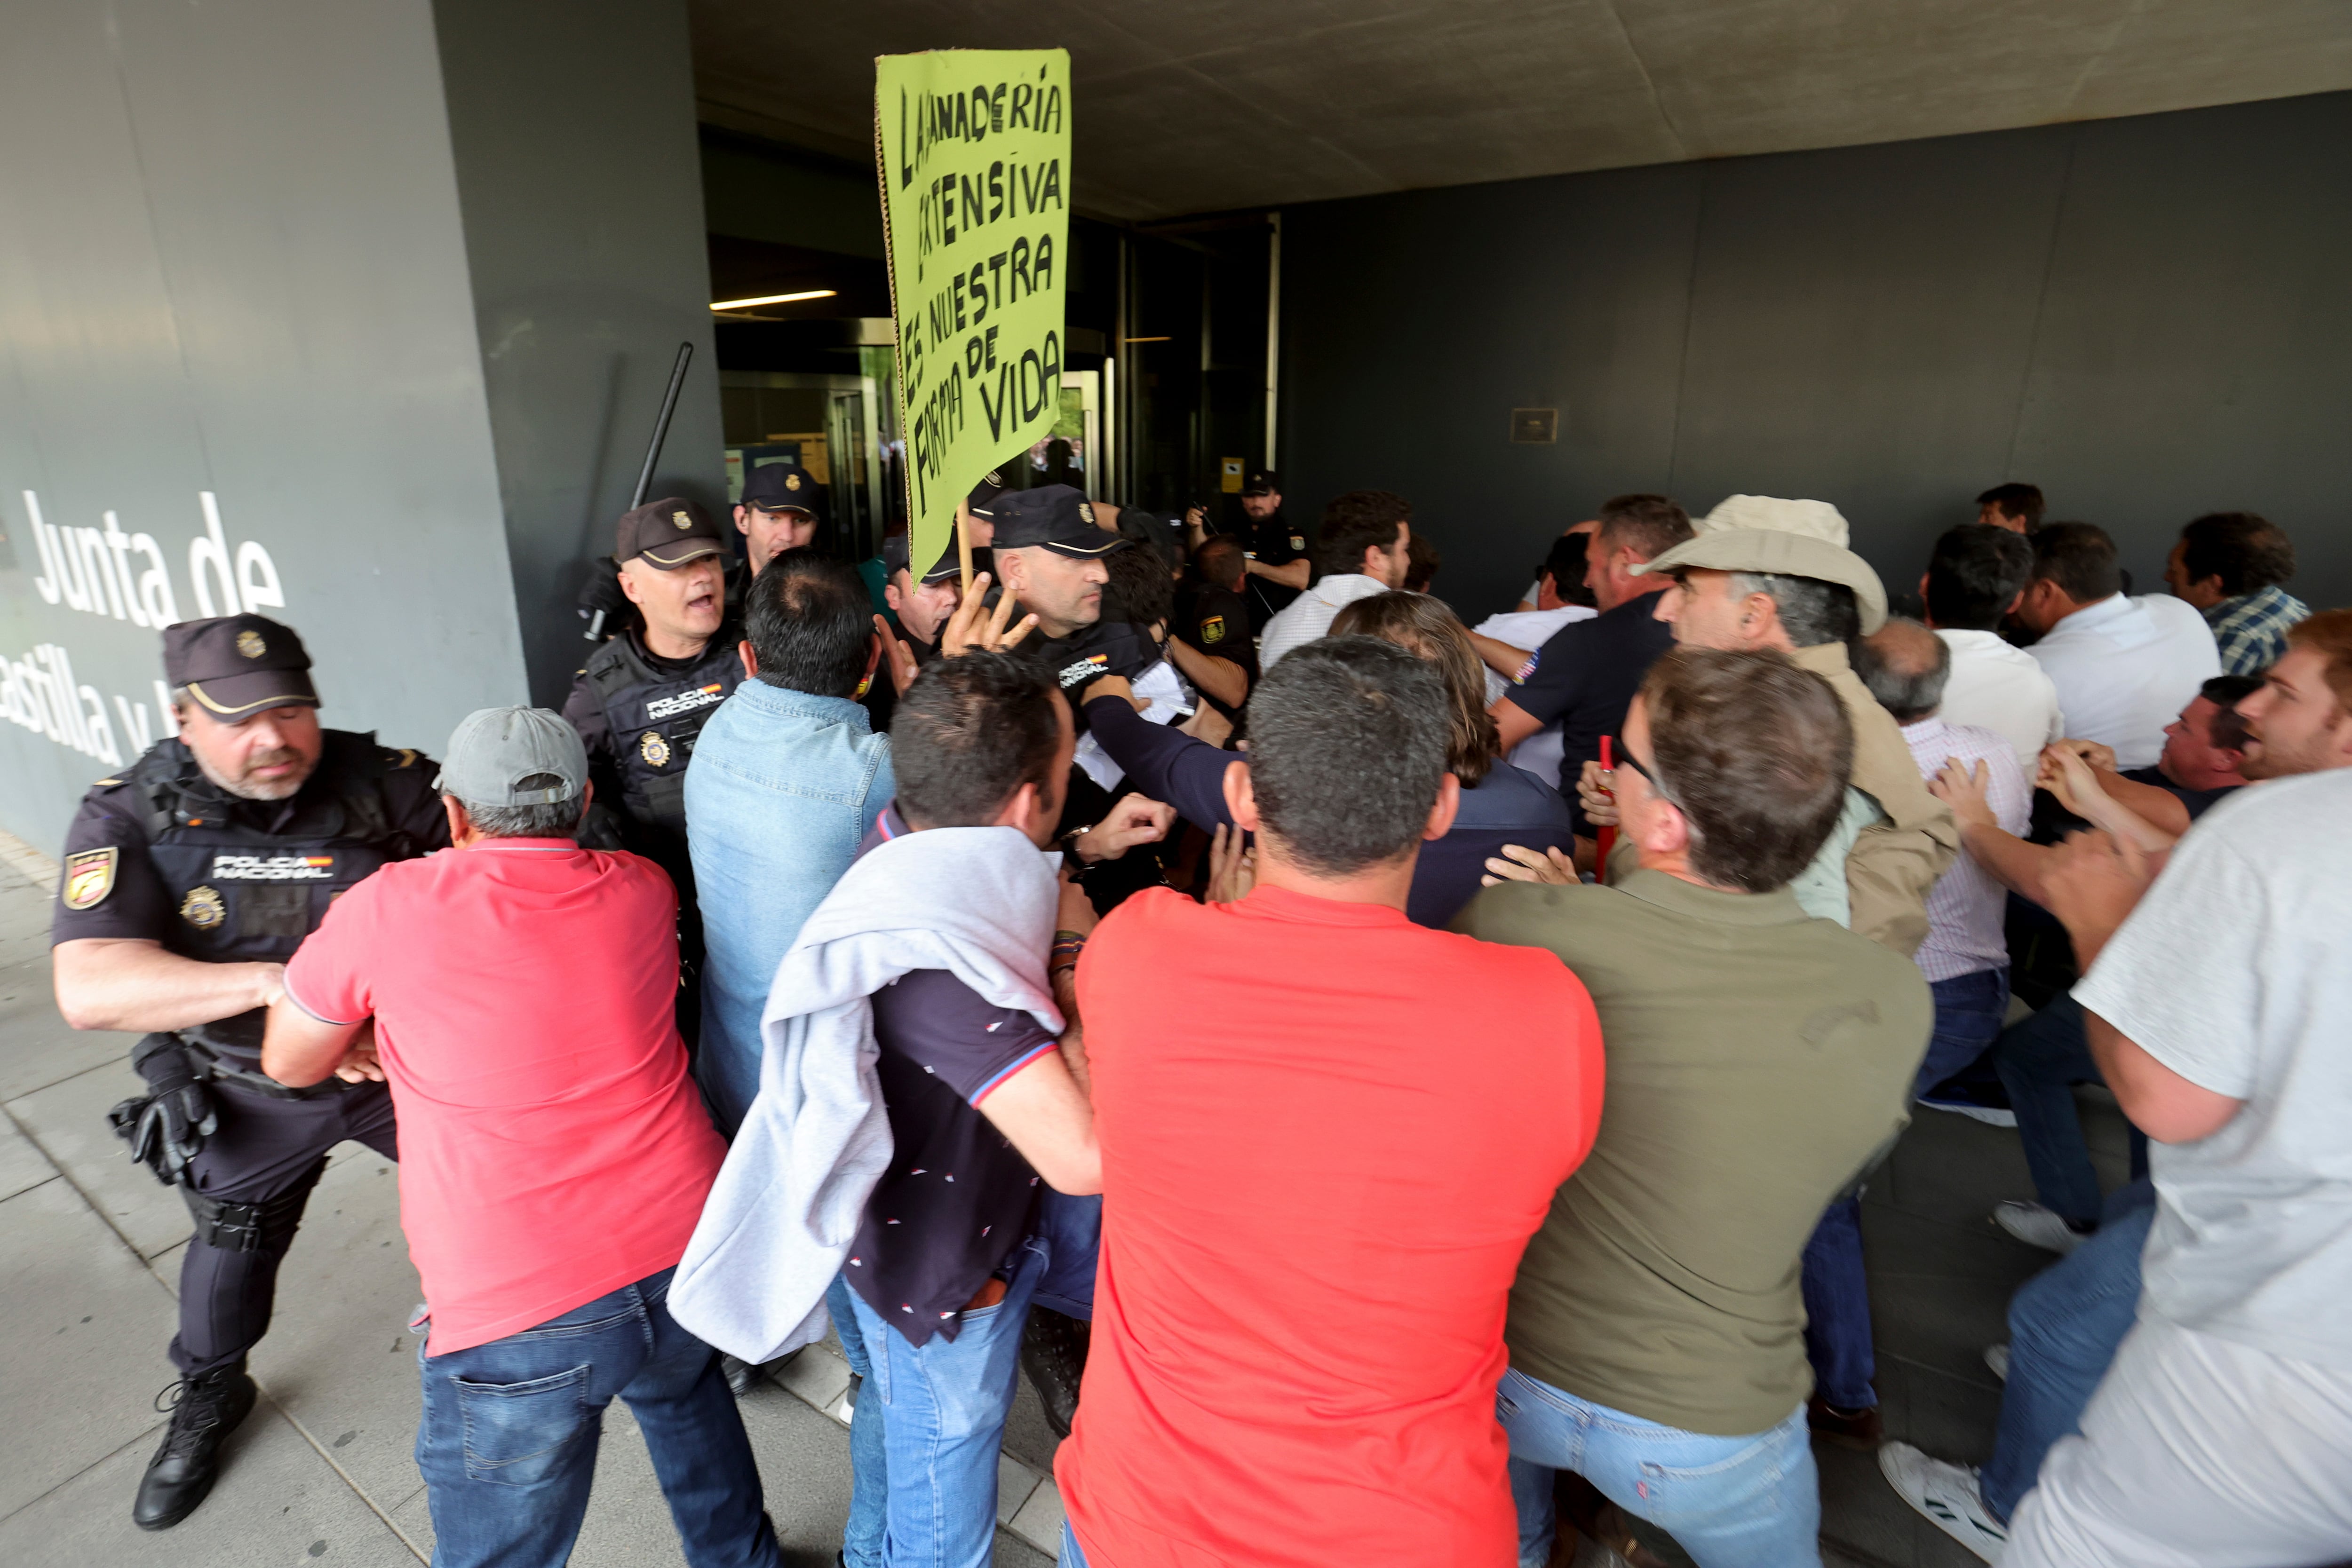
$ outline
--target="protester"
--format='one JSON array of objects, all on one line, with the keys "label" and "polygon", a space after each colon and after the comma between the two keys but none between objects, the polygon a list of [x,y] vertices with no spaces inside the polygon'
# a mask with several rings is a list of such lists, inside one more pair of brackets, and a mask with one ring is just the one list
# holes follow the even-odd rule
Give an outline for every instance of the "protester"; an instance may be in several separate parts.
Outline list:
[{"label": "protester", "polygon": [[[1588,549],[1598,520],[1578,524],[1556,541],[1541,568],[1527,610],[1490,615],[1473,631],[1470,642],[1485,664],[1485,698],[1490,708],[1512,692],[1511,678],[1530,666],[1536,652],[1566,624],[1598,617],[1592,592],[1585,584]],[[1564,747],[1561,721],[1555,719],[1509,749],[1507,760],[1549,784],[1559,780]]]},{"label": "protester", "polygon": [[2017,759],[2030,765],[2044,747],[2065,734],[2056,688],[2032,653],[2011,645],[2000,633],[2005,620],[2017,609],[2033,571],[2033,547],[2019,532],[1964,524],[1940,536],[1920,585],[1925,621],[1951,650],[1951,667],[1941,706],[1946,723],[1990,729],[2008,739]]},{"label": "protester", "polygon": [[[1665,584],[1640,573],[1643,564],[1694,537],[1689,517],[1681,507],[1664,496],[1637,494],[1615,497],[1604,503],[1588,550],[1587,582],[1601,613],[1593,619],[1564,625],[1537,651],[1529,666],[1514,674],[1514,689],[1490,706],[1506,753],[1555,722],[1559,727],[1560,772],[1553,781],[1569,796],[1585,762],[1598,760],[1601,737],[1617,732],[1628,705],[1650,664],[1673,644],[1671,630],[1654,618],[1655,598]],[[1580,836],[1591,831],[1576,799],[1569,799],[1572,820]]]},{"label": "protester", "polygon": [[1611,887],[1502,885],[1478,895],[1457,925],[1482,939],[1549,947],[1591,988],[1608,1050],[1607,1108],[1591,1157],[1559,1194],[1519,1271],[1507,1328],[1512,1364],[1498,1396],[1519,1516],[1519,1563],[1539,1568],[1553,1549],[1552,1470],[1576,1469],[1620,1507],[1667,1529],[1703,1568],[1818,1563],[1819,1490],[1806,1429],[1807,1376],[1799,1256],[1832,1196],[1850,1187],[1904,1124],[1904,1098],[1932,1027],[1929,991],[1916,968],[1893,952],[1803,912],[1787,886],[1825,842],[1841,811],[1854,743],[1843,703],[1822,677],[1771,652],[1717,652],[1682,647],[1654,665],[1623,724],[1616,801],[1636,865]]},{"label": "protester", "polygon": [[1338,497],[1326,507],[1317,537],[1315,560],[1322,574],[1316,583],[1267,622],[1259,645],[1261,668],[1269,671],[1290,649],[1324,635],[1339,610],[1354,600],[1402,587],[1409,563],[1411,505],[1403,497],[1383,491],[1353,491]]},{"label": "protester", "polygon": [[1513,1529],[1503,1440],[1492,1416],[1505,1297],[1524,1245],[1590,1142],[1600,1109],[1601,1045],[1582,987],[1550,956],[1481,945],[1412,924],[1403,914],[1419,848],[1446,832],[1456,806],[1444,680],[1433,664],[1370,637],[1336,637],[1302,645],[1268,671],[1252,703],[1253,751],[1229,765],[1224,787],[1235,823],[1258,836],[1256,885],[1238,903],[1200,905],[1163,889],[1141,893],[1102,923],[1078,967],[1108,1210],[1084,1399],[1055,1465],[1067,1520],[1062,1562],[1137,1568],[1209,1562],[1269,1564],[1501,1563],[1510,1555]]},{"label": "protester", "polygon": [[2211,632],[2189,604],[2165,594],[2126,598],[2113,541],[2104,530],[2085,522],[2048,524],[2034,534],[2035,572],[2017,612],[2017,619],[2038,636],[2029,651],[2055,685],[2069,737],[2107,745],[2124,768],[2142,768],[2156,761],[2164,727],[2204,681],[2222,673]]},{"label": "protester", "polygon": [[2168,558],[2165,576],[2173,595],[2198,609],[2212,632],[2224,672],[2240,675],[2257,675],[2284,654],[2288,629],[2311,614],[2310,607],[2283,588],[2297,570],[2294,546],[2283,529],[2255,514],[2234,512],[2205,515],[2188,523]]},{"label": "protester", "polygon": [[[1461,805],[1447,833],[1422,850],[1413,876],[1406,915],[1418,924],[1442,927],[1481,884],[1487,861],[1512,846],[1536,857],[1566,851],[1572,840],[1565,801],[1547,783],[1499,759],[1495,727],[1483,706],[1478,665],[1461,624],[1441,601],[1396,591],[1353,601],[1334,620],[1334,632],[1380,636],[1438,665],[1449,701],[1449,769],[1461,787]],[[1151,800],[1168,801],[1180,816],[1208,831],[1234,823],[1221,781],[1242,753],[1213,747],[1191,737],[1141,721],[1127,700],[1126,684],[1110,679],[1088,689],[1087,717],[1096,737],[1127,772],[1126,784]]]},{"label": "protester", "polygon": [[2032,535],[2039,530],[2045,507],[2042,491],[2032,485],[2011,482],[1997,486],[1978,496],[1979,523],[2021,535]]},{"label": "protester", "polygon": [[425,1295],[417,1460],[427,1485],[437,1564],[562,1564],[588,1505],[604,1409],[616,1395],[632,1406],[690,1564],[780,1563],[756,1463],[714,1350],[673,1320],[666,1296],[723,1153],[695,1089],[671,1009],[677,973],[675,891],[658,866],[628,853],[582,849],[572,840],[589,800],[588,758],[576,732],[546,710],[502,707],[473,713],[452,735],[439,779],[453,851],[389,866],[344,894],[288,965],[284,997],[271,1007],[262,1067],[282,1084],[313,1085],[341,1069],[386,1080],[400,1120],[400,1217]]},{"label": "protester", "polygon": [[1443,557],[1434,543],[1424,533],[1412,536],[1408,548],[1408,561],[1404,578],[1399,586],[1405,591],[1417,593],[1428,593],[1443,564]]},{"label": "protester", "polygon": [[[2034,1014],[2003,1029],[1989,1057],[2017,1124],[2039,1201],[2006,1198],[1995,1206],[1993,1221],[2021,1241],[2063,1254],[2102,1224],[2104,1200],[2073,1097],[2074,1084],[2100,1081],[2087,1044],[2079,1004],[2063,989]],[[2208,809],[2246,780],[2240,768],[2248,741],[2246,723],[2231,706],[2249,696],[2253,682],[2224,675],[2209,682],[2169,727],[2157,768],[2119,774],[2097,767],[2071,743],[2044,753],[2040,776],[2072,818],[2131,838],[2150,851],[2164,849]],[[1991,803],[1990,772],[1964,762],[1939,771],[1930,788],[1955,810],[1968,860],[1988,876],[2035,905],[2047,908],[2053,897],[2046,885],[2060,862],[2054,848],[2032,842]],[[2144,1167],[2144,1140],[2133,1134],[2135,1176]]]},{"label": "protester", "polygon": [[[1575,567],[1565,579],[1555,578],[1553,592],[1563,601],[1594,609],[1591,592],[1584,583],[1584,549],[1600,525],[1596,517],[1571,524],[1559,537],[1582,539],[1586,543],[1576,546]],[[1544,608],[1545,589],[1543,579],[1554,570],[1550,556],[1538,566],[1536,577],[1510,613],[1528,613]]]},{"label": "protester", "polygon": [[[1927,895],[1928,935],[1913,956],[1935,997],[1935,1031],[1912,1092],[1924,1104],[1934,1087],[1974,1064],[2000,1034],[2010,997],[2004,888],[1969,856],[1956,857]],[[1890,619],[1881,630],[1853,644],[1854,672],[1896,723],[1923,780],[1934,779],[1948,763],[1983,771],[1987,807],[2004,831],[2021,835],[2028,829],[2032,784],[2006,739],[1989,729],[1948,723],[1940,715],[1943,691],[1954,664],[1952,648],[1924,624],[1905,619]],[[2013,538],[1998,530],[1979,529],[1989,537]],[[1965,1102],[1942,1107],[1967,1110]]]},{"label": "protester", "polygon": [[[2341,1130],[2352,1113],[2352,1063],[2341,1045],[2352,1024],[2352,970],[2342,962],[2340,936],[2352,913],[2352,773],[2338,769],[2246,792],[2220,807],[2186,841],[2143,898],[2153,867],[2134,847],[2100,833],[2070,843],[2053,889],[2087,977],[2078,988],[2095,1057],[2126,1114],[2150,1135],[2158,1210],[2146,1251],[2141,1316],[2082,1416],[2081,1434],[2057,1442],[2015,1514],[2004,1562],[2016,1568],[2086,1563],[2302,1564],[2340,1557],[2352,1533],[2352,1177]],[[2338,723],[2352,678],[2337,679]]]},{"label": "protester", "polygon": [[857,860],[808,919],[778,968],[764,1016],[761,1093],[733,1146],[681,1274],[678,1312],[746,1360],[766,1360],[824,1334],[827,1301],[853,1361],[868,1368],[852,1427],[853,1503],[843,1554],[858,1568],[882,1563],[984,1564],[993,1545],[997,1449],[1014,1389],[1022,1323],[1050,1253],[1033,1228],[1040,1178],[1073,1194],[1098,1190],[1099,1164],[1066,973],[1048,974],[1048,955],[1080,944],[1093,919],[1083,896],[1055,879],[1037,850],[1052,841],[1076,737],[1050,672],[1013,653],[974,651],[930,666],[904,695],[892,743],[898,793]]},{"label": "protester", "polygon": [[748,591],[741,661],[746,678],[705,724],[685,784],[686,816],[707,947],[698,1076],[721,1129],[732,1136],[760,1089],[761,1018],[778,964],[809,915],[837,882],[895,789],[889,739],[874,733],[856,698],[875,675],[881,648],[863,585],[850,567],[808,549],[778,555]]}]

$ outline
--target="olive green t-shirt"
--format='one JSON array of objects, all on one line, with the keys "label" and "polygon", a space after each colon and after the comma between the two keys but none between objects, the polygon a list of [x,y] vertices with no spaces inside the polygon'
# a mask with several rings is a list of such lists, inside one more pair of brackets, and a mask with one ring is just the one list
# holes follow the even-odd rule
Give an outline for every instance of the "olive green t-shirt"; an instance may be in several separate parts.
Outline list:
[{"label": "olive green t-shirt", "polygon": [[1579,1396],[1661,1425],[1722,1437],[1762,1432],[1787,1418],[1810,1393],[1800,1281],[1800,1254],[1826,1207],[1906,1124],[1906,1093],[1927,1046],[1934,1011],[1927,984],[1909,959],[1801,910],[1785,888],[1765,895],[1719,893],[1654,871],[1635,871],[1616,887],[1507,883],[1480,892],[1455,920],[1454,928],[1485,940],[1553,950],[1588,988],[1601,1021],[1607,1080],[1598,1140],[1527,1249],[1510,1297],[1506,1338],[1515,1369]]}]

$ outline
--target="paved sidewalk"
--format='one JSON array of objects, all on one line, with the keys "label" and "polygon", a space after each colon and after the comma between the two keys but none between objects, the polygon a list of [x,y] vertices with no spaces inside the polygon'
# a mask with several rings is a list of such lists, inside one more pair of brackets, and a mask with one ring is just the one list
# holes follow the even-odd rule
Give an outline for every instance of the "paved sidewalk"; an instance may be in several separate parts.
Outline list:
[{"label": "paved sidewalk", "polygon": [[[105,1108],[141,1087],[126,1063],[132,1037],[67,1030],[53,1003],[47,960],[48,890],[38,864],[17,853],[0,856],[0,1407],[11,1462],[0,1472],[0,1562],[19,1568],[163,1562],[178,1568],[341,1563],[387,1568],[430,1560],[433,1533],[411,1452],[419,1396],[407,1321],[419,1292],[398,1227],[393,1167],[357,1145],[337,1150],[281,1273],[275,1324],[252,1362],[265,1398],[230,1443],[223,1480],[203,1509],[168,1535],[145,1536],[129,1522],[131,1497],[163,1423],[151,1401],[174,1376],[165,1356],[187,1217],[178,1198],[130,1163],[104,1124]],[[1940,1456],[1979,1462],[1989,1453],[2000,1392],[1979,1352],[2004,1335],[2004,1308],[2013,1288],[2050,1260],[1989,1225],[1994,1200],[2032,1194],[2014,1134],[1923,1112],[1864,1203],[1886,1429]],[[798,1562],[832,1563],[847,1509],[846,1365],[830,1347],[814,1347],[742,1405],[778,1529]],[[1821,1445],[1828,1563],[1969,1568],[1976,1563],[1888,1490],[1869,1456]],[[573,1562],[583,1568],[681,1563],[674,1531],[627,1409],[616,1401],[607,1420],[594,1495]],[[1006,1437],[996,1563],[1005,1568],[1045,1568],[1060,1531],[1061,1508],[1049,1477],[1054,1440],[1025,1380]],[[2086,1096],[2094,1147],[2110,1185],[2122,1180],[2122,1127],[2110,1102]]]}]

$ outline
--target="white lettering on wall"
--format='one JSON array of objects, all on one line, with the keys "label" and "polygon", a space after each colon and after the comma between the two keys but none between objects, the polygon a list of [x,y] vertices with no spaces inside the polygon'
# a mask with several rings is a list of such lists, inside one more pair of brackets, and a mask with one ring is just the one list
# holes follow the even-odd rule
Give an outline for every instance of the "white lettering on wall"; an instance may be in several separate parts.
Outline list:
[{"label": "white lettering on wall", "polygon": [[[36,491],[22,492],[43,570],[33,585],[45,602],[156,631],[180,621],[177,597],[162,547],[149,532],[124,533],[115,510],[102,512],[103,528],[53,524],[44,517]],[[186,548],[194,601],[201,618],[284,608],[287,602],[280,577],[266,547],[254,538],[230,543],[215,494],[207,490],[198,495],[204,527]],[[133,555],[145,562],[134,579]]]}]

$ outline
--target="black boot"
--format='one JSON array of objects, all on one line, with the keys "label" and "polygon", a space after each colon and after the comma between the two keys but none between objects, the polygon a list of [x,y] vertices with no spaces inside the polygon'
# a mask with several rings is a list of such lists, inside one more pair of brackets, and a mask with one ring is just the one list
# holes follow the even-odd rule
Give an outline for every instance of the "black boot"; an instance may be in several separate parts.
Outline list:
[{"label": "black boot", "polygon": [[1090,1323],[1045,1308],[1033,1307],[1024,1328],[1020,1361],[1039,1395],[1049,1427],[1061,1437],[1068,1437],[1078,1403],[1081,1381],[1090,1342]]},{"label": "black boot", "polygon": [[133,1521],[140,1529],[156,1531],[172,1528],[194,1512],[210,1492],[217,1475],[219,1448],[224,1440],[249,1414],[257,1398],[257,1387],[240,1365],[231,1365],[171,1385],[157,1400],[157,1409],[169,1409],[171,1419],[164,1439],[146,1467],[134,1503]]}]

